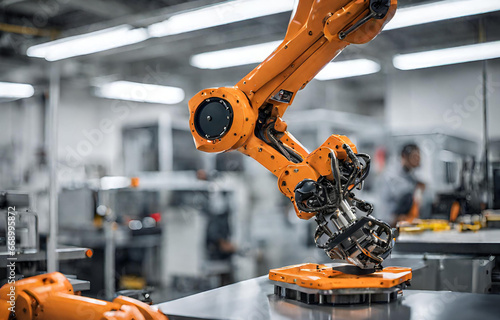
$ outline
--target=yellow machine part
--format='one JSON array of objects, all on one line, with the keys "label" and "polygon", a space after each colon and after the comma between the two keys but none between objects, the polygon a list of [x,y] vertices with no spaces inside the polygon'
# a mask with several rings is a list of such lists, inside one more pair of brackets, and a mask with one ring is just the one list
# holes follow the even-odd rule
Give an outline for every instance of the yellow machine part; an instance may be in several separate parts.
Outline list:
[{"label": "yellow machine part", "polygon": [[475,231],[473,232],[479,231],[482,227],[480,223],[476,223],[472,224],[459,224],[458,229],[460,232],[469,231]]},{"label": "yellow machine part", "polygon": [[404,224],[399,226],[400,233],[420,233],[426,231],[435,231],[433,232],[447,231],[451,230],[451,224],[448,220],[434,219],[421,219],[417,220],[414,220],[414,222],[410,224]]},{"label": "yellow machine part", "polygon": [[486,211],[485,216],[487,222],[500,222],[500,213],[496,213],[492,211]]},{"label": "yellow machine part", "polygon": [[144,278],[130,275],[126,275],[121,277],[120,282],[120,287],[122,288],[134,290],[140,290],[144,289],[147,285],[146,281]]}]

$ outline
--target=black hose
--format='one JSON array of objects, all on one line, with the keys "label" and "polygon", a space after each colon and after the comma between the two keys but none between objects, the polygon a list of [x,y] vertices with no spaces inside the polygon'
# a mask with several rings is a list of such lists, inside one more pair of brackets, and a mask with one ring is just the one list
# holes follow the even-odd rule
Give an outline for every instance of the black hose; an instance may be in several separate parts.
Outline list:
[{"label": "black hose", "polygon": [[352,183],[348,183],[346,187],[348,189],[344,191],[344,196],[349,192],[350,192],[366,179],[369,173],[370,169],[370,165],[371,159],[369,155],[365,154],[357,154],[356,156],[360,158],[362,158],[365,163],[362,170],[361,171],[361,175],[355,183],[352,188],[348,188],[348,187]]},{"label": "black hose", "polygon": [[291,160],[291,158],[289,154],[278,141],[271,131],[272,129],[271,125],[269,125],[266,130],[267,136],[270,140],[270,143],[278,149],[290,162]]},{"label": "black hose", "polygon": [[343,197],[340,176],[340,171],[337,157],[333,151],[330,152],[330,153],[332,172],[333,175],[337,186],[336,191],[338,204],[340,201],[342,201]]},{"label": "black hose", "polygon": [[329,204],[330,205],[326,205],[319,207],[313,207],[309,208],[304,205],[304,204],[300,202],[296,202],[297,206],[299,209],[301,211],[309,213],[317,212],[329,209],[336,209],[337,207],[337,206]]},{"label": "black hose", "polygon": [[282,145],[282,144],[272,132],[273,123],[272,125],[269,125],[266,130],[267,136],[270,140],[269,143],[277,149],[286,159],[295,163],[299,163],[302,162],[302,157],[299,155],[294,151]]}]

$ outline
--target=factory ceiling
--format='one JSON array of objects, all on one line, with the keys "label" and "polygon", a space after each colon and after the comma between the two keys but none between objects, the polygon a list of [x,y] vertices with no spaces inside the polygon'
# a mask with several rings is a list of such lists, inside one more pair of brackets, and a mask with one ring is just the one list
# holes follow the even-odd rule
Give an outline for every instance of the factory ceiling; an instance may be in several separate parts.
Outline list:
[{"label": "factory ceiling", "polygon": [[[124,24],[139,28],[161,21],[175,13],[219,2],[215,0],[143,0],[139,1],[97,0],[80,1],[76,0],[3,0],[0,4],[0,81],[26,81],[40,85],[47,82],[47,62],[42,59],[27,57],[26,51],[29,46],[72,35],[76,35]],[[154,38],[135,44],[85,56],[65,60],[70,67],[64,77],[90,81],[94,78],[111,75],[122,78],[141,77],[150,68],[173,77],[178,81],[200,79],[200,70],[189,65],[189,59],[193,54],[283,39],[291,13],[287,12],[265,17],[233,23],[230,28],[222,26],[165,37]],[[394,54],[420,51],[478,43],[481,23],[484,27],[486,41],[500,40],[500,12],[485,14],[386,31],[375,40],[366,45],[349,47],[339,56],[339,60],[361,57],[370,58],[380,62],[383,70],[378,76],[347,80],[358,85],[360,81],[371,81],[375,84],[386,74],[394,71],[391,61]],[[254,64],[240,67],[211,71],[203,70],[205,76],[217,73],[220,78],[237,79],[252,69]],[[400,8],[433,1],[411,0],[399,0]]]}]

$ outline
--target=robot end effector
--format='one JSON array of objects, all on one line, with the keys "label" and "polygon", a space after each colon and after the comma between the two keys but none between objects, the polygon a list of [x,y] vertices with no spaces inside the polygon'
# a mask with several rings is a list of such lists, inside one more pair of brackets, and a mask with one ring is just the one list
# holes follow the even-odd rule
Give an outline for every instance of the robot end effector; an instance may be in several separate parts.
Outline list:
[{"label": "robot end effector", "polygon": [[[347,154],[349,161],[337,159],[334,152],[329,153],[334,180],[322,177],[316,181],[307,179],[300,182],[295,189],[295,199],[298,209],[303,212],[314,212],[316,221],[318,225],[314,237],[317,247],[323,249],[331,259],[347,261],[360,268],[366,270],[375,271],[382,268],[381,263],[390,253],[394,244],[394,232],[388,224],[370,216],[374,206],[356,197],[353,191],[356,188],[361,189],[364,180],[368,175],[370,167],[370,157],[365,154],[355,154],[347,144],[342,145]],[[356,211],[366,212],[366,216],[355,215]]]}]

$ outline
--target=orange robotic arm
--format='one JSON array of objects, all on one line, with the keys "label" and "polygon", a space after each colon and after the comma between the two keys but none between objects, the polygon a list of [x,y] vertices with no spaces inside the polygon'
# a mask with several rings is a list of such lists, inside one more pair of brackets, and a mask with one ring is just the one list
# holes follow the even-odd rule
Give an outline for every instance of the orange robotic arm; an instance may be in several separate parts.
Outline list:
[{"label": "orange robotic arm", "polygon": [[[363,269],[376,269],[391,250],[393,241],[392,231],[388,225],[369,216],[372,206],[354,196],[353,189],[361,184],[368,173],[370,158],[366,155],[358,154],[355,145],[345,136],[332,135],[317,149],[310,153],[286,130],[287,126],[282,117],[298,91],[306,86],[322,68],[340,53],[347,45],[365,43],[376,37],[395,12],[398,0],[300,0],[295,14],[289,25],[284,41],[270,56],[233,87],[214,88],[202,90],[189,101],[190,126],[197,149],[207,152],[221,152],[237,150],[253,158],[278,177],[278,187],[293,203],[298,216],[303,219],[315,218],[318,223],[315,239],[318,247],[323,248],[331,258],[346,260]],[[355,216],[356,208],[369,214],[362,217]]]},{"label": "orange robotic arm", "polygon": [[0,288],[0,319],[27,320],[35,319],[42,320],[53,320],[58,319],[73,320],[169,320],[166,316],[142,302],[127,297],[119,296],[112,302],[103,301],[80,296],[74,292],[70,282],[61,274],[56,272],[24,279],[11,284],[7,284]]}]

